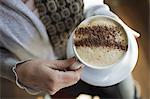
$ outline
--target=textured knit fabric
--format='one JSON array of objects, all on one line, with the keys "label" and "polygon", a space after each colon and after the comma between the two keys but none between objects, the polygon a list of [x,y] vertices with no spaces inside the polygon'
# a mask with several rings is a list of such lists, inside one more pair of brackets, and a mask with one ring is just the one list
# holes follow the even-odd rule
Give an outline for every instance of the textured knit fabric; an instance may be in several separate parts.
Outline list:
[{"label": "textured knit fabric", "polygon": [[44,24],[47,30],[48,35],[53,47],[53,49],[56,55],[57,56],[62,59],[64,59],[66,55],[66,49],[67,39],[69,35],[69,32],[75,28],[83,19],[83,1],[81,0],[35,0],[35,4],[38,10],[40,17],[40,18]]}]

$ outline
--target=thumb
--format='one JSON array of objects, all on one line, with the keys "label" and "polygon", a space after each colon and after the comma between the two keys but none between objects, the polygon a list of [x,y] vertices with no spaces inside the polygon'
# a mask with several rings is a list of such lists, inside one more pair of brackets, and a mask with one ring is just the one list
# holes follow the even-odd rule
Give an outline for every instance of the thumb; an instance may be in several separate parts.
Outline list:
[{"label": "thumb", "polygon": [[135,37],[136,38],[140,37],[140,34],[134,31],[132,32]]},{"label": "thumb", "polygon": [[50,62],[50,64],[48,64],[49,67],[55,69],[63,70],[72,65],[72,64],[76,62],[77,61],[73,58],[68,58],[70,59],[62,60],[55,60]]}]

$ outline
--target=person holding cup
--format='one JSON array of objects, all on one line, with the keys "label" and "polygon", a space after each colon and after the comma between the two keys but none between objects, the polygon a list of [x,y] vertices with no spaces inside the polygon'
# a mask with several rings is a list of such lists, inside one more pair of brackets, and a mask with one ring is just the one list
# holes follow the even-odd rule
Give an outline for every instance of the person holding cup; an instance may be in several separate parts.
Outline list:
[{"label": "person holding cup", "polygon": [[[101,88],[100,87],[96,88],[81,81],[79,81],[83,65],[77,62],[74,58],[66,59],[66,45],[68,38],[69,34],[83,19],[97,14],[102,15],[109,16],[114,18],[118,18],[115,14],[110,11],[108,6],[102,2],[104,0],[96,0],[92,1],[92,3],[87,0],[82,1],[82,0],[29,0],[1,0],[0,3],[0,47],[1,53],[0,59],[1,69],[2,67],[1,77],[8,79],[12,81],[16,81],[16,83],[19,87],[24,89],[31,94],[37,94],[42,91],[47,92],[51,95],[53,95],[58,91],[63,88],[73,85],[76,83],[78,83],[74,86],[67,90],[79,88],[82,86],[84,90],[80,90],[75,93],[86,92],[89,94],[96,95],[102,91],[101,97],[120,98],[125,97],[133,98],[135,95],[134,88],[134,84],[133,80],[131,76],[125,80],[118,84],[111,87]],[[79,66],[79,69],[72,69],[71,67],[72,65]],[[131,90],[127,92],[127,86],[129,86]],[[91,89],[95,91],[94,93],[90,93],[93,92],[87,89]],[[140,34],[134,34],[136,38]],[[118,92],[114,94],[113,91]],[[70,93],[67,91],[68,95]]]}]

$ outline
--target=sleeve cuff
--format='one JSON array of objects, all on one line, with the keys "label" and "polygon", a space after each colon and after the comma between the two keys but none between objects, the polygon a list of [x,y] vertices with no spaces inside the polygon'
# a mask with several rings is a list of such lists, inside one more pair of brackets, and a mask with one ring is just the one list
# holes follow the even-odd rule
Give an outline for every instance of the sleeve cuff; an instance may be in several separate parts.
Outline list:
[{"label": "sleeve cuff", "polygon": [[92,6],[103,5],[104,4],[104,0],[91,0],[93,1],[89,0],[83,0],[84,2],[84,10],[85,10],[92,7]]},{"label": "sleeve cuff", "polygon": [[28,61],[30,60],[24,60],[26,61],[21,61],[15,64],[15,65],[12,69],[13,72],[15,76],[15,80],[16,84],[19,88],[23,89],[28,93],[32,95],[36,95],[40,93],[41,93],[41,91],[33,89],[29,87],[27,87],[19,82],[18,76],[16,72],[17,65],[21,63],[23,63]]}]

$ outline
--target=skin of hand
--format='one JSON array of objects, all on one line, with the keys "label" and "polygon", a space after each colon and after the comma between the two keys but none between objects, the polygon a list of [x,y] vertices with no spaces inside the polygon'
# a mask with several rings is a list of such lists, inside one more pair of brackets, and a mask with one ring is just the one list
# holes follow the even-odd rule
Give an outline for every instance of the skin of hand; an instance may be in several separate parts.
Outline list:
[{"label": "skin of hand", "polygon": [[139,33],[135,32],[132,34],[136,37],[134,38],[139,38],[141,35]]},{"label": "skin of hand", "polygon": [[26,85],[30,87],[32,86],[32,87],[42,91],[47,92],[51,95],[53,95],[58,91],[63,88],[70,86],[76,83],[80,80],[80,77],[83,66],[84,65],[80,64],[81,67],[79,69],[73,70],[69,69],[69,65],[70,66],[76,62],[74,58],[69,58],[71,59],[63,60],[55,60],[49,61],[51,60],[45,60],[37,59],[25,62],[17,65],[16,72],[18,76],[19,82],[20,82],[24,85]]}]

